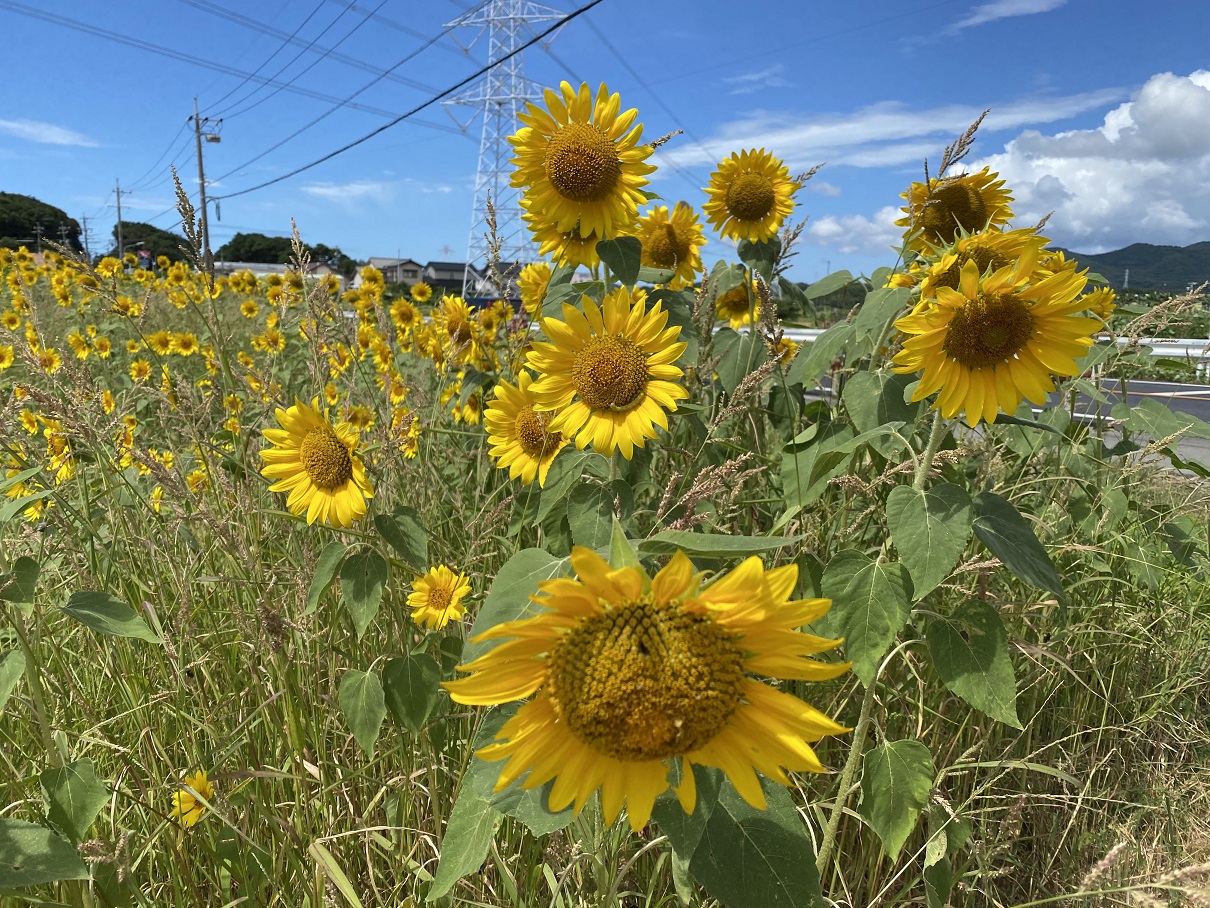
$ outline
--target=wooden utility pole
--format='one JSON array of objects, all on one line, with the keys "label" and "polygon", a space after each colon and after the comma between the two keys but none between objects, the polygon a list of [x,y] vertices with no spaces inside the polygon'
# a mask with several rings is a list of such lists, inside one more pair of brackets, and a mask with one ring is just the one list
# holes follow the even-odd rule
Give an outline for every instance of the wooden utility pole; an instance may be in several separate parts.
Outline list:
[{"label": "wooden utility pole", "polygon": [[[195,139],[197,160],[203,247],[203,258],[205,268],[209,271],[213,271],[213,259],[210,246],[208,223],[208,216],[202,147],[203,138],[209,142],[217,142],[222,141],[216,129],[203,132],[203,125],[211,121],[207,118],[201,118],[199,114],[197,96],[194,100],[194,113],[192,119],[195,130]],[[215,124],[221,124],[221,120],[217,120]]]},{"label": "wooden utility pole", "polygon": [[116,257],[120,260],[124,254],[124,248],[121,205],[121,197],[124,193],[129,195],[133,191],[124,191],[120,189],[120,181],[115,177],[115,192],[117,208],[117,224],[116,224],[118,248]]}]

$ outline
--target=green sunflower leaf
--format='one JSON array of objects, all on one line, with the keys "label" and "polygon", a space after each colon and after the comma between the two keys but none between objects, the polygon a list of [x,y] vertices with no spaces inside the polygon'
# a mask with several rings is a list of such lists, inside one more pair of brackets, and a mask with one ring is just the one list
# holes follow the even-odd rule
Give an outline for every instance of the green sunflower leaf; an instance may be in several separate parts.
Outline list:
[{"label": "green sunflower leaf", "polygon": [[71,595],[67,604],[61,608],[62,612],[76,619],[92,630],[103,635],[139,639],[152,643],[162,643],[161,638],[152,631],[141,617],[125,603],[101,591],[79,591]]},{"label": "green sunflower leaf", "polygon": [[796,542],[795,538],[780,536],[748,536],[707,534],[678,530],[666,530],[640,541],[638,547],[640,555],[669,555],[683,550],[689,557],[718,558],[728,558],[745,557],[778,549]]},{"label": "green sunflower leaf", "polygon": [[467,636],[468,640],[463,653],[463,662],[470,662],[486,653],[496,645],[496,641],[474,642],[475,637],[495,625],[529,616],[537,612],[539,608],[531,602],[530,596],[538,592],[538,583],[559,575],[564,571],[567,560],[558,558],[541,549],[528,547],[516,553],[499,569]]},{"label": "green sunflower leaf", "polygon": [[857,810],[880,838],[885,853],[894,861],[915,826],[918,816],[926,805],[935,775],[935,769],[930,751],[923,743],[913,740],[900,740],[879,745],[864,755],[861,783],[861,797]]},{"label": "green sunflower leaf", "polygon": [[854,277],[847,269],[829,274],[814,283],[808,285],[804,292],[807,299],[813,301],[829,295],[847,286],[855,281]]},{"label": "green sunflower leaf", "polygon": [[903,485],[893,489],[886,503],[886,514],[892,540],[901,560],[911,576],[914,599],[918,601],[940,584],[955,567],[970,537],[972,518],[972,504],[966,491],[959,486],[943,483],[921,491]]},{"label": "green sunflower leaf", "polygon": [[32,603],[40,570],[40,566],[36,560],[27,556],[22,556],[15,561],[10,572],[4,575],[0,575],[0,601],[7,601],[15,603]]},{"label": "green sunflower leaf", "polygon": [[66,835],[77,844],[83,841],[89,828],[109,799],[109,789],[97,776],[93,762],[89,759],[81,759],[64,766],[45,769],[40,775],[39,779],[44,797],[48,806],[47,819],[60,832]]},{"label": "green sunflower leaf", "polygon": [[375,526],[382,537],[400,557],[404,564],[421,574],[429,567],[428,554],[428,534],[420,515],[413,507],[399,507],[389,514],[377,514],[374,519]]},{"label": "green sunflower leaf", "polygon": [[88,870],[72,842],[43,826],[14,819],[0,819],[0,887],[24,887],[65,880],[80,880],[89,878]]},{"label": "green sunflower leaf", "polygon": [[341,599],[354,625],[359,640],[378,612],[388,574],[388,565],[385,559],[374,551],[356,553],[346,559],[340,571],[340,587]]},{"label": "green sunflower leaf", "polygon": [[1022,728],[1016,710],[1017,692],[1006,632],[999,614],[992,605],[977,599],[968,599],[958,605],[951,615],[930,620],[926,632],[928,647],[938,673],[947,687],[971,705],[995,719],[1015,728]]},{"label": "green sunflower leaf", "polygon": [[976,536],[1017,578],[1035,587],[1052,593],[1062,602],[1065,598],[1062,580],[1029,523],[1007,499],[990,492],[984,492],[975,497],[973,529]]},{"label": "green sunflower leaf", "polygon": [[910,616],[912,583],[905,566],[894,562],[879,562],[856,550],[844,550],[836,554],[825,569],[821,581],[824,596],[833,600],[833,606],[827,617],[828,632],[845,638],[845,657],[853,662],[853,672],[867,686],[873,683],[879,663]]},{"label": "green sunflower leaf", "polygon": [[414,735],[418,735],[437,704],[440,690],[441,671],[434,659],[423,653],[416,653],[409,656],[390,660],[383,669],[383,684],[386,705],[394,718]]},{"label": "green sunflower leaf", "polygon": [[642,248],[641,242],[635,237],[619,237],[614,239],[602,240],[596,246],[596,250],[603,263],[607,266],[613,277],[628,287],[633,287],[638,279],[641,266]]},{"label": "green sunflower leaf", "polygon": [[347,546],[338,541],[331,541],[322,551],[317,562],[313,579],[308,592],[307,603],[303,613],[304,616],[312,614],[317,610],[320,598],[330,588],[336,577],[342,561],[347,551]]},{"label": "green sunflower leaf", "polygon": [[350,670],[341,677],[338,692],[338,702],[347,723],[355,738],[367,756],[371,756],[387,712],[382,684],[376,674],[354,670]]},{"label": "green sunflower leaf", "polygon": [[17,650],[0,653],[0,711],[2,711],[17,683],[25,671],[26,661],[24,654]]}]

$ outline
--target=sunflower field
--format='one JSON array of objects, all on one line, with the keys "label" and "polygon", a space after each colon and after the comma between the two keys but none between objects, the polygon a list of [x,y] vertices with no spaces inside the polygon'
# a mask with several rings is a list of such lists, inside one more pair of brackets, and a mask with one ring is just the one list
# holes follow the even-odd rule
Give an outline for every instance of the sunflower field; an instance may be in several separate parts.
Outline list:
[{"label": "sunflower field", "polygon": [[[616,93],[564,84],[520,118],[513,179],[542,260],[499,278],[499,300],[477,305],[419,284],[390,301],[380,272],[364,267],[355,290],[309,276],[304,245],[285,277],[208,272],[193,208],[177,186],[194,265],[0,254],[0,905],[139,906],[865,906],[1210,905],[1210,469],[1182,455],[1182,438],[1210,438],[1210,425],[1155,404],[1114,404],[1097,385],[1141,320],[1034,228],[1012,226],[1012,190],[992,171],[961,172],[976,127],[950,145],[936,173],[904,191],[902,255],[866,279],[838,273],[804,290],[785,277],[799,232],[795,196],[807,180],[766,149],[739,150],[719,163],[702,198],[668,204],[647,192],[655,147]],[[787,337],[778,313],[856,283],[864,301],[802,350]],[[702,262],[707,227],[734,244],[736,261]],[[1105,418],[1083,419],[1077,395]]]}]

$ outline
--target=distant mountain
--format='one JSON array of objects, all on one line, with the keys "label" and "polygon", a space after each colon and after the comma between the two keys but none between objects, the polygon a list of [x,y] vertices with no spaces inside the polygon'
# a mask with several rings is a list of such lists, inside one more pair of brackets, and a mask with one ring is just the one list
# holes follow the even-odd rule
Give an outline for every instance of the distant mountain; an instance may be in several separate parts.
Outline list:
[{"label": "distant mountain", "polygon": [[1165,290],[1183,293],[1190,284],[1200,284],[1210,279],[1210,242],[1200,242],[1185,247],[1165,246],[1137,243],[1119,250],[1094,255],[1064,250],[1065,254],[1079,262],[1080,266],[1102,275],[1117,289],[1122,289],[1129,269],[1128,289],[1133,290]]}]

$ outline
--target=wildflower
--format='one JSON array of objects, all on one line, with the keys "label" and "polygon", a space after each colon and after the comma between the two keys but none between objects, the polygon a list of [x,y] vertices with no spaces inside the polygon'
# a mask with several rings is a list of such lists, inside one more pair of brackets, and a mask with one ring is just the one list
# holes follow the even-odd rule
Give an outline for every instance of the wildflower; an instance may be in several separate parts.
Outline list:
[{"label": "wildflower", "polygon": [[209,781],[205,770],[200,769],[184,778],[183,787],[173,793],[172,804],[172,817],[181,827],[188,828],[196,824],[207,811],[207,803],[214,801],[215,795],[213,787]]},{"label": "wildflower", "polygon": [[463,572],[456,574],[444,564],[433,567],[424,575],[413,580],[413,590],[407,599],[413,621],[425,627],[435,630],[443,629],[451,620],[459,620],[465,615],[466,609],[460,602],[472,590],[467,577]]}]

